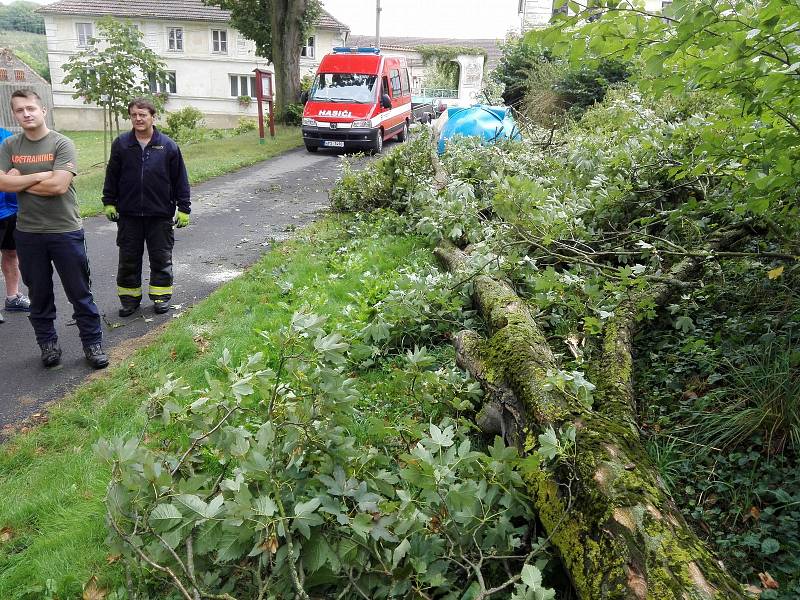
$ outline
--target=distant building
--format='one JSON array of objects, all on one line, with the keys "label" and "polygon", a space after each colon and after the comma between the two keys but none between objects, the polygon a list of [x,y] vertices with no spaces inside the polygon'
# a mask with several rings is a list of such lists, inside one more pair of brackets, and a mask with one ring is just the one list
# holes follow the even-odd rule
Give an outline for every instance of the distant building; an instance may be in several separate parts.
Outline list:
[{"label": "distant building", "polygon": [[[381,37],[381,51],[386,54],[406,56],[409,67],[412,90],[412,94],[419,96],[457,98],[459,104],[468,105],[473,103],[482,87],[484,75],[496,67],[502,54],[498,41],[491,39],[476,39],[396,37]],[[459,81],[458,90],[432,90],[423,88],[429,67],[423,63],[422,55],[418,49],[423,46],[443,46],[464,48],[466,53],[458,56],[456,61],[459,65]],[[347,38],[347,46],[375,46],[375,36],[352,35]],[[466,50],[470,48],[475,50],[474,54]]]},{"label": "distant building", "polygon": [[27,64],[14,54],[11,49],[0,48],[0,127],[13,131],[20,130],[10,108],[10,101],[11,95],[15,90],[25,88],[32,89],[40,95],[44,106],[48,108],[47,121],[49,127],[53,127],[53,102],[50,84]]},{"label": "distant building", "polygon": [[[65,75],[63,67],[70,57],[87,47],[90,38],[97,34],[96,21],[105,16],[111,16],[136,25],[143,34],[143,42],[167,64],[168,82],[164,85],[154,81],[151,85],[152,92],[165,92],[170,96],[165,109],[172,111],[191,105],[202,111],[209,127],[232,127],[241,116],[254,117],[257,113],[255,101],[247,103],[245,97],[256,98],[254,68],[272,69],[267,60],[256,55],[255,44],[230,25],[230,13],[215,6],[207,6],[200,0],[161,0],[144,3],[138,0],[61,0],[38,9],[44,15],[56,121],[61,129],[92,130],[104,128],[101,108],[72,97],[74,89],[63,82]],[[343,45],[349,29],[324,10],[301,52],[300,65],[301,75],[315,72],[320,58],[334,47]]]},{"label": "distant building", "polygon": [[[519,0],[518,10],[521,21],[521,30],[523,33],[532,29],[539,28],[547,26],[553,15],[559,12],[569,13],[566,1],[559,9],[554,8],[555,3],[554,0]],[[672,0],[644,0],[645,10],[654,12],[659,11],[672,3]]]}]

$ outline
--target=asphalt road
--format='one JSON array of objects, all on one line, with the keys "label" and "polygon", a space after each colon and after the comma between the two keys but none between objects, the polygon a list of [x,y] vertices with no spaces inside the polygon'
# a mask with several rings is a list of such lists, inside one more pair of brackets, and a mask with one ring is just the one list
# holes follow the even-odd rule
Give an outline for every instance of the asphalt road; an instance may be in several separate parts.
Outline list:
[{"label": "asphalt road", "polygon": [[[340,173],[339,156],[325,153],[310,154],[301,149],[192,187],[192,220],[189,227],[177,230],[174,254],[174,292],[172,303],[185,308],[203,299],[223,283],[239,275],[268,249],[271,243],[289,237],[295,228],[311,222],[318,213],[329,206],[328,191]],[[72,322],[72,308],[65,297],[58,278],[54,275],[58,316],[56,324],[63,353],[62,366],[55,371],[42,368],[32,328],[25,314],[3,312],[6,322],[0,325],[0,428],[19,423],[78,386],[92,371],[84,359],[77,329]],[[95,301],[108,324],[125,323],[123,327],[104,327],[104,342],[107,350],[140,336],[173,318],[174,310],[164,315],[155,315],[145,294],[141,311],[126,319],[119,319],[115,277],[117,261],[116,226],[101,216],[84,220]],[[148,266],[145,258],[143,286],[146,290]]]}]

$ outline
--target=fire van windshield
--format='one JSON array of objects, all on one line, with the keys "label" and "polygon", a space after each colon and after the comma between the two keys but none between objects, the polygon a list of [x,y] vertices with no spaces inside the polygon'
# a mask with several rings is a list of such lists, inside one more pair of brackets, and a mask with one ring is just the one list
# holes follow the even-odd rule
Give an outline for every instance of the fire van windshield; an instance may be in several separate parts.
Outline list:
[{"label": "fire van windshield", "polygon": [[321,73],[316,76],[310,95],[311,100],[327,102],[344,102],[369,104],[375,101],[375,87],[377,76],[373,75],[346,73]]}]

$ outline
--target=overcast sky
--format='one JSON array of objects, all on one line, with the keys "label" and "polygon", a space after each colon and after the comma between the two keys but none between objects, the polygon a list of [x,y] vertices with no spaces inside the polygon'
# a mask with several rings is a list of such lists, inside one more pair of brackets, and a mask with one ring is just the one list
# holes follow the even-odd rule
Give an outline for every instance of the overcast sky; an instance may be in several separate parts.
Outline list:
[{"label": "overcast sky", "polygon": [[[381,0],[381,35],[413,37],[447,37],[467,39],[490,38],[503,38],[510,29],[519,30],[518,0]],[[376,21],[376,0],[323,0],[324,7],[340,21],[349,26],[353,34],[375,35]]]}]

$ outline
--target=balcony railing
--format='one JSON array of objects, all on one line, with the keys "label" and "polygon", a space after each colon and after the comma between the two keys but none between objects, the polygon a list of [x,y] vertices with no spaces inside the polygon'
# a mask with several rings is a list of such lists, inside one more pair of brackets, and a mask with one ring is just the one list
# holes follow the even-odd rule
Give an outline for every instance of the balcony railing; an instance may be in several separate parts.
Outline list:
[{"label": "balcony railing", "polygon": [[421,88],[418,95],[423,97],[430,98],[458,98],[458,89],[448,89],[426,88]]}]

